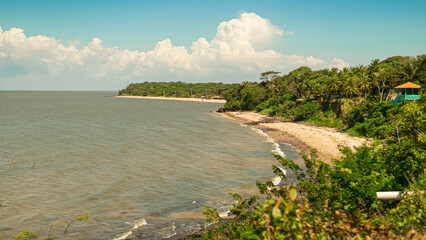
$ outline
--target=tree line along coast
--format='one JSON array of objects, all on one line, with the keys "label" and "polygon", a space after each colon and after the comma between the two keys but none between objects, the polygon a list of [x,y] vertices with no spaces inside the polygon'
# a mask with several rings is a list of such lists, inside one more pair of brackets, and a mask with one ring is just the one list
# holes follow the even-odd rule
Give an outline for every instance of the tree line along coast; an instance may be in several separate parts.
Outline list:
[{"label": "tree line along coast", "polygon": [[[131,84],[125,89],[119,91],[119,95],[165,96],[184,97],[203,97],[221,96],[227,100],[221,111],[255,111],[266,115],[279,117],[283,121],[302,122],[336,128],[353,135],[371,138],[370,144],[361,146],[354,150],[347,147],[340,147],[341,156],[328,163],[319,160],[316,149],[301,153],[305,164],[303,168],[289,159],[276,156],[277,165],[272,167],[275,173],[285,180],[290,173],[298,180],[274,187],[271,182],[256,182],[260,192],[267,200],[260,201],[256,195],[245,200],[235,193],[236,202],[231,209],[232,218],[221,219],[216,209],[207,207],[205,213],[210,226],[191,236],[195,239],[393,239],[426,239],[426,213],[424,209],[426,202],[424,191],[426,187],[426,110],[425,97],[420,93],[426,86],[426,54],[415,57],[396,56],[380,61],[376,59],[367,66],[362,65],[343,69],[323,69],[314,71],[307,67],[301,67],[283,75],[273,71],[262,73],[260,82],[245,82],[238,84],[209,83],[205,84],[187,84],[180,82]],[[375,194],[380,191],[401,191],[400,200],[382,201]],[[403,93],[406,98],[394,103],[402,92],[400,85],[411,87]],[[288,174],[283,173],[280,168],[286,169]]]},{"label": "tree line along coast", "polygon": [[[129,84],[125,89],[119,90],[118,96],[137,96],[160,97],[189,98],[205,98],[226,99],[226,104],[219,111],[255,111],[270,116],[277,116],[289,121],[309,122],[317,125],[342,129],[356,136],[364,136],[382,139],[389,134],[389,129],[382,123],[387,122],[394,109],[390,100],[395,99],[397,92],[396,86],[409,82],[417,85],[424,89],[426,85],[426,54],[414,58],[410,57],[395,56],[381,61],[375,59],[367,66],[362,65],[341,70],[334,68],[314,71],[307,67],[301,67],[281,76],[279,72],[269,71],[261,74],[261,82],[243,82],[239,84],[167,82],[146,82]],[[419,88],[414,93],[420,95]]]},{"label": "tree line along coast", "polygon": [[212,98],[217,99],[224,99],[230,90],[236,88],[238,84],[210,83],[186,83],[178,81],[179,82],[154,82],[132,83],[128,85],[125,89],[119,90],[118,96],[133,96],[156,97],[164,97],[187,98],[203,98],[208,99]]}]

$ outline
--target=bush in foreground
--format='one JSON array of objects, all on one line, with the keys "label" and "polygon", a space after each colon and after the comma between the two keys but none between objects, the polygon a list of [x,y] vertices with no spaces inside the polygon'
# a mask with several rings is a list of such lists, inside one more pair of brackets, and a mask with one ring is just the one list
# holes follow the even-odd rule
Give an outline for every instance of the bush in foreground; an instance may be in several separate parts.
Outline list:
[{"label": "bush in foreground", "polygon": [[[281,166],[273,166],[274,172],[283,179],[288,179],[279,168],[285,168],[296,180],[291,182],[287,181],[284,186],[274,187],[271,182],[257,184],[261,193],[268,200],[259,202],[256,196],[244,200],[238,195],[234,195],[237,201],[231,210],[232,219],[221,219],[216,210],[209,208],[205,212],[211,225],[203,234],[192,237],[202,239],[405,239],[426,239],[426,213],[424,209],[426,205],[425,191],[426,187],[426,178],[423,172],[426,168],[425,153],[425,133],[426,129],[425,102],[419,101],[404,105],[400,114],[397,114],[392,124],[385,125],[394,134],[379,142],[360,147],[354,151],[348,148],[341,148],[342,158],[333,160],[333,166],[318,160],[314,149],[309,156],[303,153],[305,168],[303,169],[288,158],[276,157]],[[376,199],[376,191],[410,191],[415,194],[406,194],[402,201],[380,201]]]},{"label": "bush in foreground", "polygon": [[[310,156],[304,155],[305,163],[307,167],[305,172],[290,160],[277,156],[278,161],[284,166],[292,170],[298,182],[280,187],[273,187],[271,182],[264,183],[258,182],[258,188],[268,199],[259,203],[257,195],[244,200],[237,194],[233,194],[238,203],[234,203],[231,213],[234,217],[230,219],[222,219],[218,214],[216,209],[207,208],[205,213],[211,226],[204,228],[204,233],[200,235],[193,235],[193,239],[402,239],[423,239],[425,235],[426,216],[424,211],[425,201],[424,193],[420,194],[418,190],[425,188],[425,180],[423,176],[416,184],[417,194],[410,196],[398,203],[393,202],[387,203],[380,202],[375,199],[375,190],[367,190],[371,188],[377,188],[395,180],[390,176],[379,177],[376,184],[372,178],[377,178],[381,173],[373,174],[368,177],[357,178],[359,173],[341,165],[333,169],[328,165],[317,160],[315,150]],[[359,190],[352,192],[347,189],[358,185]],[[275,171],[279,176],[286,178],[280,171]]]}]

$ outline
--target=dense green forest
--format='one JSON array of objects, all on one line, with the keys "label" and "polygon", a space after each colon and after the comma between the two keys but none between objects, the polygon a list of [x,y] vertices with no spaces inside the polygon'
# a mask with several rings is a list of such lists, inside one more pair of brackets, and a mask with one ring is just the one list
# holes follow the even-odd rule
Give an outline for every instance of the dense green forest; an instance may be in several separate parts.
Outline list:
[{"label": "dense green forest", "polygon": [[[331,165],[318,160],[315,149],[310,154],[302,153],[305,163],[304,167],[298,166],[290,159],[276,156],[278,163],[273,169],[275,173],[284,179],[288,179],[277,166],[285,168],[298,180],[292,182],[288,181],[282,186],[274,187],[271,182],[256,182],[265,201],[255,196],[244,200],[237,194],[233,194],[236,202],[231,209],[232,218],[222,219],[216,209],[207,207],[205,213],[211,226],[204,228],[204,233],[192,235],[193,239],[426,239],[426,200],[424,191],[426,187],[426,102],[424,96],[414,102],[403,102],[394,107],[389,95],[394,87],[409,81],[425,87],[426,71],[426,55],[415,57],[392,57],[383,61],[373,60],[369,66],[359,66],[342,70],[332,69],[313,71],[306,67],[301,67],[284,76],[272,71],[261,74],[262,83],[254,83],[244,82],[228,93],[224,110],[252,110],[294,121],[303,121],[345,129],[354,134],[371,137],[374,141],[353,151],[347,148],[341,148],[342,158],[333,160]],[[402,191],[404,198],[400,201],[381,201],[376,198],[376,191]],[[411,191],[411,196],[404,193]]]},{"label": "dense green forest", "polygon": [[350,68],[346,68],[341,71],[335,68],[313,71],[307,67],[301,67],[282,76],[273,71],[262,73],[260,83],[254,82],[244,82],[227,94],[224,110],[252,110],[273,116],[278,116],[293,121],[306,121],[320,125],[345,129],[355,134],[383,139],[390,134],[391,129],[387,129],[388,123],[396,113],[389,96],[395,86],[408,82],[412,82],[419,85],[424,89],[426,85],[426,55],[422,55],[415,58],[396,56],[382,61],[374,60],[367,66],[362,65]]},{"label": "dense green forest", "polygon": [[126,88],[119,91],[119,95],[144,96],[153,96],[176,97],[216,97],[220,97],[224,98],[231,89],[237,88],[238,84],[209,83],[195,83],[173,82],[145,82],[141,83],[135,83],[129,84]]}]

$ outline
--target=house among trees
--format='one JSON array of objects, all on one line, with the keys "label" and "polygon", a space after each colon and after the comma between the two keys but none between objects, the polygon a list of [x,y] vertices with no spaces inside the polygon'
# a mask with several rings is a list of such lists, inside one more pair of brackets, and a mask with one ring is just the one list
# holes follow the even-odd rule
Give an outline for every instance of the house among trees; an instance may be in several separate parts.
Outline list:
[{"label": "house among trees", "polygon": [[403,100],[410,101],[418,100],[420,97],[421,93],[420,88],[422,87],[411,82],[407,82],[407,83],[400,85],[396,87],[395,88],[397,92],[397,95],[394,100],[394,107],[399,103],[403,101]]}]

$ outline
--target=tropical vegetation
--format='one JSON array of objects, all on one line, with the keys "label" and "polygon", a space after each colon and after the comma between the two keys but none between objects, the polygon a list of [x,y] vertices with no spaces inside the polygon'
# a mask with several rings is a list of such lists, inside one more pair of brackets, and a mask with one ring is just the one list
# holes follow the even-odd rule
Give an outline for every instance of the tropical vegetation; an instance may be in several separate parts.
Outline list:
[{"label": "tropical vegetation", "polygon": [[426,85],[426,54],[414,58],[397,56],[380,61],[376,58],[367,66],[360,65],[352,68],[345,68],[340,71],[336,68],[330,69],[323,69],[314,71],[307,67],[301,67],[281,76],[276,72],[272,71],[261,73],[261,82],[244,82],[228,92],[223,110],[227,111],[240,110],[252,110],[273,116],[279,116],[291,121],[303,121],[310,122],[320,125],[339,128],[347,130],[353,134],[383,139],[390,134],[387,128],[389,122],[393,120],[397,111],[390,100],[394,87],[409,81],[419,85],[424,89]]},{"label": "tropical vegetation", "polygon": [[[337,69],[325,69],[314,71],[306,67],[302,67],[282,76],[272,71],[262,74],[260,83],[244,82],[227,95],[224,110],[252,110],[273,116],[278,116],[288,121],[301,121],[341,128],[353,134],[369,137],[373,139],[372,143],[353,150],[341,147],[342,158],[332,160],[331,164],[320,161],[315,150],[309,154],[301,153],[304,160],[304,166],[297,165],[290,159],[277,156],[278,165],[273,167],[274,173],[286,180],[282,186],[275,186],[270,182],[256,182],[262,197],[254,196],[244,199],[237,194],[233,194],[236,201],[231,209],[231,218],[221,218],[216,209],[207,207],[205,211],[208,221],[201,234],[194,234],[191,238],[198,239],[426,239],[425,191],[426,187],[426,102],[424,96],[417,101],[400,103],[395,108],[390,100],[390,94],[395,86],[410,81],[426,88],[426,55],[415,57],[392,57],[382,61],[373,60],[369,66],[359,66],[338,71]],[[401,191],[403,200],[385,201],[377,200],[376,191]],[[297,180],[291,181],[279,168],[284,168]]]},{"label": "tropical vegetation", "polygon": [[118,95],[143,96],[171,97],[195,97],[199,98],[204,97],[210,98],[211,97],[217,97],[224,98],[231,89],[237,88],[238,84],[210,83],[186,83],[178,81],[179,82],[152,82],[134,83],[130,84],[124,89],[120,90]]}]

